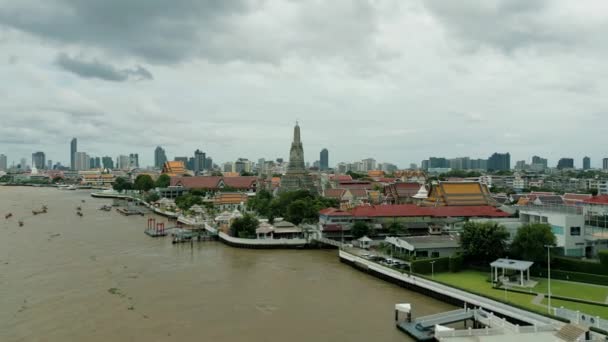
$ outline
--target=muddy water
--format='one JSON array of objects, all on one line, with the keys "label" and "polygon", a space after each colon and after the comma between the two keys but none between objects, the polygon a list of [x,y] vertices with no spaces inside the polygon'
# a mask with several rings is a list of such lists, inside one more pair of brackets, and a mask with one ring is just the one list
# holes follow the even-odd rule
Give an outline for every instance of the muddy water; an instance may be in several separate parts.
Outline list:
[{"label": "muddy water", "polygon": [[[393,326],[393,307],[396,302],[413,302],[415,315],[429,314],[452,308],[448,305],[363,274],[339,262],[335,251],[266,251],[234,249],[217,242],[204,242],[196,244],[172,245],[168,238],[152,239],[143,234],[146,217],[124,217],[115,212],[102,212],[96,208],[111,201],[91,198],[88,191],[64,191],[44,188],[0,187],[0,322],[0,341],[298,341],[407,341],[407,337]],[[48,205],[50,213],[33,216],[30,210],[40,208],[43,203]],[[74,214],[79,204],[85,214],[82,218]],[[14,213],[13,219],[3,220],[6,212]],[[17,219],[24,219],[24,227],[18,227]]]}]

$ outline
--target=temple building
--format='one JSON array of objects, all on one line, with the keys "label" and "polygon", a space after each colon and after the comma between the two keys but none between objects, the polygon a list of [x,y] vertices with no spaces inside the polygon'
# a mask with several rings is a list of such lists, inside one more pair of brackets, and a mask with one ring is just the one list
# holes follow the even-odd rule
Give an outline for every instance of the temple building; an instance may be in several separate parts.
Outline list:
[{"label": "temple building", "polygon": [[291,145],[289,165],[286,173],[281,179],[280,191],[308,190],[316,192],[316,190],[313,184],[312,180],[305,167],[303,147],[300,136],[300,128],[297,122],[294,128],[294,134],[293,141]]},{"label": "temple building", "polygon": [[487,186],[478,182],[438,182],[440,183],[434,184],[428,197],[421,205],[428,206],[498,206],[498,203],[493,199]]}]

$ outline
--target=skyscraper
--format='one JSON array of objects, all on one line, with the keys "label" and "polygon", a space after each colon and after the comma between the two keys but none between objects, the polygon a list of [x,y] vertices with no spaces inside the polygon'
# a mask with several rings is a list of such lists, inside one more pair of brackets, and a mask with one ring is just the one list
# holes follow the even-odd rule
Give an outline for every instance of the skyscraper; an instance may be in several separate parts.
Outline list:
[{"label": "skyscraper", "polygon": [[604,170],[608,170],[608,158],[604,158],[603,161],[603,168]]},{"label": "skyscraper", "polygon": [[76,163],[76,159],[75,159],[77,151],[77,140],[78,139],[74,138],[71,140],[70,149],[70,157],[71,162],[70,167],[72,170],[76,170],[76,166],[75,168]]},{"label": "skyscraper", "polygon": [[136,153],[129,155],[129,168],[139,168],[138,154]]},{"label": "skyscraper", "polygon": [[286,174],[281,179],[281,191],[292,191],[301,189],[315,191],[310,175],[307,172],[305,168],[303,147],[300,135],[300,128],[297,122],[294,128],[293,140],[291,145],[289,162]]},{"label": "skyscraper", "polygon": [[328,150],[325,148],[321,150],[320,155],[320,170],[324,171],[329,169],[328,156]]},{"label": "skyscraper", "polygon": [[591,162],[590,157],[586,156],[583,159],[583,170],[587,170],[591,168]]},{"label": "skyscraper", "polygon": [[43,169],[46,167],[46,163],[45,156],[44,152],[39,151],[32,154],[32,166],[38,169]]},{"label": "skyscraper", "polygon": [[100,169],[102,166],[101,158],[99,157],[95,157],[94,167],[97,169]]},{"label": "skyscraper", "polygon": [[510,161],[510,153],[503,153],[505,154],[498,153],[494,153],[488,160],[488,164],[487,166],[489,170],[502,171],[510,170],[511,166]]},{"label": "skyscraper", "polygon": [[557,169],[561,169],[559,170],[566,169],[573,169],[574,167],[574,160],[571,158],[560,158],[557,165]]},{"label": "skyscraper", "polygon": [[128,170],[130,167],[130,160],[129,156],[123,155],[119,155],[117,158],[117,160],[116,165],[118,169],[123,170]]},{"label": "skyscraper", "polygon": [[208,170],[213,170],[213,161],[211,157],[207,157],[205,163],[205,169]]},{"label": "skyscraper", "polygon": [[189,167],[189,162],[188,157],[176,157],[175,156],[174,161],[181,161],[186,169],[192,170]]},{"label": "skyscraper", "polygon": [[6,171],[7,169],[7,156],[3,154],[0,154],[0,171]]},{"label": "skyscraper", "polygon": [[88,155],[84,152],[76,152],[75,155],[75,162],[74,166],[75,170],[79,171],[88,170],[90,165],[90,159]]},{"label": "skyscraper", "polygon": [[47,168],[48,170],[52,170],[53,168],[53,164],[52,160],[47,160]]},{"label": "skyscraper", "polygon": [[155,168],[162,168],[165,163],[167,159],[165,151],[162,147],[158,146],[157,146],[155,150],[154,157],[154,164]]},{"label": "skyscraper", "polygon": [[193,170],[195,174],[199,174],[203,172],[205,169],[206,158],[206,154],[198,149],[194,152],[194,157]]},{"label": "skyscraper", "polygon": [[546,158],[542,158],[538,156],[533,156],[532,159],[531,169],[535,171],[542,171],[548,168],[548,162]]}]

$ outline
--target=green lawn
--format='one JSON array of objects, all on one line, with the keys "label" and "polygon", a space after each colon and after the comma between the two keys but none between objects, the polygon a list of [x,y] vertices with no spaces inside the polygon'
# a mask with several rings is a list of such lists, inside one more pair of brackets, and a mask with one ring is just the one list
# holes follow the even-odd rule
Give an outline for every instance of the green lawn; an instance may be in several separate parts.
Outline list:
[{"label": "green lawn", "polygon": [[[608,319],[608,307],[604,307],[600,306],[587,304],[561,300],[552,299],[550,304],[554,307],[562,307],[567,308],[573,310],[579,310],[584,313],[592,315],[600,316],[601,318]],[[547,305],[547,300],[546,298],[541,302],[545,305]]]},{"label": "green lawn", "polygon": [[[441,282],[504,302],[515,304],[538,312],[547,313],[541,306],[531,304],[535,295],[528,295],[510,292],[505,293],[505,291],[492,288],[491,283],[487,281],[489,273],[473,271],[463,271],[458,273],[439,273],[435,274],[434,279]],[[551,280],[552,294],[562,296],[582,299],[603,302],[608,294],[608,287],[603,287],[578,283],[572,283],[556,280]],[[570,301],[556,300],[552,299],[552,306],[562,306],[574,310],[580,310],[588,314],[599,315],[603,317],[608,317],[608,307],[585,304]],[[547,281],[539,279],[539,283],[535,288],[531,289],[532,292],[547,293]],[[546,298],[543,303],[546,305]]]},{"label": "green lawn", "polygon": [[[575,283],[556,280],[551,280],[551,293],[555,295],[593,301],[604,303],[608,294],[608,287],[591,285],[580,283]],[[532,290],[538,293],[548,293],[547,286],[547,279],[534,279],[540,282]]]}]

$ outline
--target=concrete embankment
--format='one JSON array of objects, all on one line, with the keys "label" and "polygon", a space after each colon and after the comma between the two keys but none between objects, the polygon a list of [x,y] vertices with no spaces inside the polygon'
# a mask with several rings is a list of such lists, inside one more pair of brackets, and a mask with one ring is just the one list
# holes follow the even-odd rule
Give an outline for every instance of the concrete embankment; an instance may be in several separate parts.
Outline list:
[{"label": "concrete embankment", "polygon": [[564,322],[499,302],[492,299],[477,295],[445,285],[420,277],[401,272],[355,255],[342,250],[339,253],[340,261],[367,273],[374,276],[437,299],[459,306],[463,306],[478,307],[506,318],[515,323],[521,324],[538,325],[553,324],[560,327]]}]

